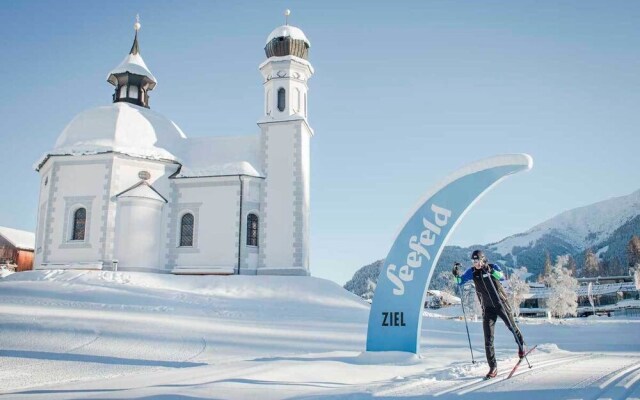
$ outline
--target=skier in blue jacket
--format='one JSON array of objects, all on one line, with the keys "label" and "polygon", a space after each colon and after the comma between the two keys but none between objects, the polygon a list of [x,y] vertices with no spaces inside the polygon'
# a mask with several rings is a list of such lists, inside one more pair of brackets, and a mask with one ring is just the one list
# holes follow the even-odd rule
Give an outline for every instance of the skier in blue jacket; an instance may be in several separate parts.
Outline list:
[{"label": "skier in blue jacket", "polygon": [[506,293],[500,281],[504,279],[504,274],[498,265],[489,263],[484,254],[481,250],[475,250],[472,255],[473,266],[461,274],[461,265],[455,262],[452,272],[458,285],[463,285],[472,279],[475,285],[476,293],[481,304],[483,312],[483,329],[484,333],[486,358],[490,368],[485,378],[494,378],[497,374],[497,365],[494,346],[494,328],[497,317],[501,318],[505,324],[514,335],[519,348],[518,354],[521,359],[524,355],[524,339],[513,318],[513,314],[508,304]]}]

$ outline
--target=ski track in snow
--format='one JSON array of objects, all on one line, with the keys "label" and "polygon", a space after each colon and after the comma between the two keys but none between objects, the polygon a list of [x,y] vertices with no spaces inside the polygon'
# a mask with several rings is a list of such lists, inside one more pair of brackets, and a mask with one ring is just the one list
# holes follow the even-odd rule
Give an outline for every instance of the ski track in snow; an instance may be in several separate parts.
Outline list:
[{"label": "ski track in snow", "polygon": [[264,287],[266,280],[253,277],[180,277],[125,273],[51,271],[15,274],[0,283],[0,399],[178,398],[201,399],[370,399],[374,398],[523,400],[528,399],[630,399],[640,397],[640,347],[637,343],[640,319],[574,319],[561,324],[526,320],[522,328],[529,342],[541,344],[530,356],[531,370],[524,361],[511,379],[505,379],[515,363],[513,338],[503,325],[496,324],[496,351],[499,367],[499,377],[487,381],[481,380],[488,368],[484,358],[481,322],[472,322],[469,326],[477,364],[471,364],[463,322],[442,317],[426,317],[423,324],[421,359],[386,359],[373,362],[359,356],[364,347],[368,309],[364,303],[329,281],[312,278],[277,278],[268,280],[269,288]]}]

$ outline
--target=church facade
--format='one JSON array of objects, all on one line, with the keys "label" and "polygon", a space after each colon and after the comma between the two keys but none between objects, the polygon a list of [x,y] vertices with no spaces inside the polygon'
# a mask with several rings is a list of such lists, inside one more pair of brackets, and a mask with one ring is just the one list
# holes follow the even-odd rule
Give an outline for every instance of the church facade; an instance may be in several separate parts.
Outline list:
[{"label": "church facade", "polygon": [[140,24],[136,22],[134,42],[130,52],[120,64],[108,74],[107,81],[115,87],[112,104],[84,111],[74,118],[60,134],[54,146],[34,165],[41,177],[35,251],[35,269],[95,269],[190,274],[309,275],[310,141],[314,134],[307,120],[307,82],[314,72],[308,58],[310,43],[300,29],[287,25],[279,26],[268,36],[265,47],[266,59],[259,67],[264,85],[264,113],[258,120],[259,133],[249,136],[188,138],[176,124],[149,108],[149,94],[158,83],[140,56],[138,37]]}]

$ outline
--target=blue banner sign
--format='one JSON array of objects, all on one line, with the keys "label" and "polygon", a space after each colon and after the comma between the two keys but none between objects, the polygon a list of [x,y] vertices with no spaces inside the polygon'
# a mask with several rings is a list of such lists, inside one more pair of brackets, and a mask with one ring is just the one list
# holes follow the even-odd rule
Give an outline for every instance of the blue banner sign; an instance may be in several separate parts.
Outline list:
[{"label": "blue banner sign", "polygon": [[493,157],[473,163],[453,173],[424,196],[410,216],[398,235],[387,256],[379,277],[369,317],[366,351],[400,351],[418,354],[425,294],[441,253],[449,237],[465,214],[483,194],[509,175],[532,168],[532,158],[525,154],[512,154]]}]

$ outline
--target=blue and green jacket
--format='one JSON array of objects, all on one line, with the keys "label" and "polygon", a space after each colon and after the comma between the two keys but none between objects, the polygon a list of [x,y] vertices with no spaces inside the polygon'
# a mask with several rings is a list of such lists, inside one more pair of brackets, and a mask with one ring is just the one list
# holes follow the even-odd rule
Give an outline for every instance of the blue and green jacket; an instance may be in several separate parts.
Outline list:
[{"label": "blue and green jacket", "polygon": [[[508,307],[507,297],[503,287],[500,281],[504,281],[504,274],[501,268],[495,264],[488,264],[486,269],[476,269],[472,267],[467,269],[462,275],[456,278],[457,284],[462,285],[473,279],[475,285],[476,293],[482,305],[483,309],[489,308],[500,309],[503,303]],[[500,298],[495,297],[497,293]]]}]

